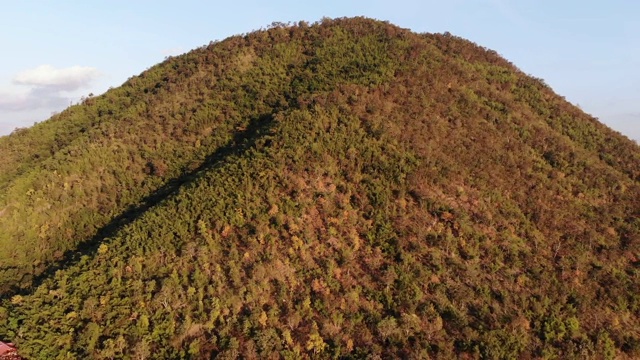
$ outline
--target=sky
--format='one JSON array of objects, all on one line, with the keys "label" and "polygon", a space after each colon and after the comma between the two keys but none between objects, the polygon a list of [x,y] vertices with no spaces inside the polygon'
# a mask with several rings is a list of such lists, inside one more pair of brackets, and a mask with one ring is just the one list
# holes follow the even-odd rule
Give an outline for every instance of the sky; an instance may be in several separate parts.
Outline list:
[{"label": "sky", "polygon": [[449,32],[494,50],[528,74],[544,79],[556,92],[614,129],[640,142],[640,0],[585,1],[567,0],[369,0],[266,1],[126,0],[24,0],[2,2],[0,13],[0,96],[0,136],[44,120],[89,94],[97,95],[173,55],[178,55],[216,40],[266,27],[273,22],[317,21],[324,17],[364,16],[390,22],[417,32]]}]

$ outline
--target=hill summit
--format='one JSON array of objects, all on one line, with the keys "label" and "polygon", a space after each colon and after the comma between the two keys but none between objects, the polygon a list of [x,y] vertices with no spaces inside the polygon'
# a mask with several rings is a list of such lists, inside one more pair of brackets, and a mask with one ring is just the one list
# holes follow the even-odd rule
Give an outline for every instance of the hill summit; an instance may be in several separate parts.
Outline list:
[{"label": "hill summit", "polygon": [[235,36],[169,59],[99,96],[89,98],[42,123],[0,139],[0,338],[15,343],[21,355],[30,358],[98,359],[321,358],[640,358],[640,151],[638,146],[556,95],[542,80],[526,75],[496,53],[449,34],[417,34],[385,22],[356,18],[284,25]]}]

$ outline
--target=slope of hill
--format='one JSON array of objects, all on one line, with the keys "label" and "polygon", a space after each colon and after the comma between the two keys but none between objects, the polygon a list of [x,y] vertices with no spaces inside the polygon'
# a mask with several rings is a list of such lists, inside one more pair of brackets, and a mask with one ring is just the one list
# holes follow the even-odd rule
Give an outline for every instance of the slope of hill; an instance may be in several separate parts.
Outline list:
[{"label": "slope of hill", "polygon": [[0,279],[0,335],[12,340],[27,358],[202,358],[327,357],[364,358],[371,356],[414,358],[634,358],[640,355],[640,148],[568,103],[540,80],[527,76],[493,52],[448,34],[416,34],[383,22],[358,18],[326,20],[314,25],[278,26],[225,40],[170,59],[98,97],[92,97],[45,122],[0,139]]}]

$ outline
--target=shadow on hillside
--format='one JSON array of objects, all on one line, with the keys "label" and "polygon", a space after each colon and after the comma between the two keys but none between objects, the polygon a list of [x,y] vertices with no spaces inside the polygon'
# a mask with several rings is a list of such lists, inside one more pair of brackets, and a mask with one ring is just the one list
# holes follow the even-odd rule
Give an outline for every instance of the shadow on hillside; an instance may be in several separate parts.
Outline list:
[{"label": "shadow on hillside", "polygon": [[[78,263],[84,255],[92,256],[105,239],[115,236],[120,229],[136,220],[145,212],[176,193],[183,186],[191,183],[198,178],[202,171],[212,168],[225,161],[229,156],[242,153],[254,146],[259,138],[267,134],[272,124],[273,114],[264,114],[256,118],[252,119],[247,127],[239,130],[231,141],[219,148],[211,154],[196,168],[176,178],[168,180],[166,184],[141,200],[137,206],[132,206],[114,218],[89,239],[80,243],[76,249],[65,252],[61,260],[50,263],[42,272],[35,276],[30,274],[24,276],[34,276],[29,280],[20,279],[20,283],[30,283],[30,286],[14,284],[9,285],[7,289],[1,293],[0,299],[10,298],[14,295],[28,295],[59,270],[64,270]],[[13,270],[17,271],[25,269],[11,269],[5,268],[1,271]]]}]

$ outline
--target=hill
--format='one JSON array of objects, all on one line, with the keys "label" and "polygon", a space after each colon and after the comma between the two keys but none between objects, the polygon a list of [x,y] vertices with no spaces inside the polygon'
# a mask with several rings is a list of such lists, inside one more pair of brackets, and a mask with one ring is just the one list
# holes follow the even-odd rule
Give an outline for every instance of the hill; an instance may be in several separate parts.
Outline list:
[{"label": "hill", "polygon": [[640,352],[640,147],[556,95],[542,80],[527,76],[495,52],[448,34],[417,34],[384,22],[357,18],[285,25],[236,36],[169,59],[100,96],[91,97],[40,124],[0,139],[0,318],[0,335],[15,343],[27,358],[245,358],[366,358],[371,356],[411,358],[639,358]]}]

